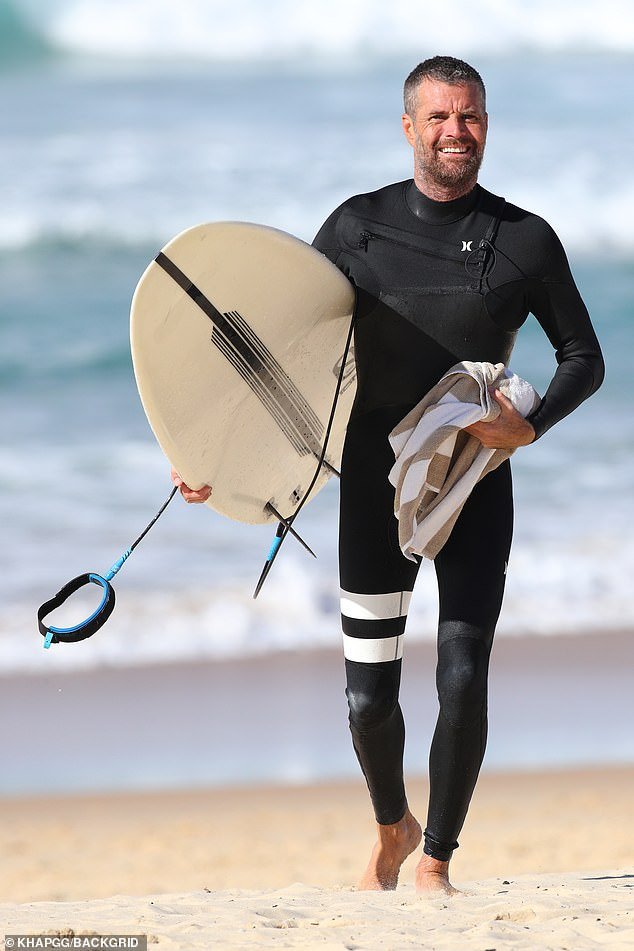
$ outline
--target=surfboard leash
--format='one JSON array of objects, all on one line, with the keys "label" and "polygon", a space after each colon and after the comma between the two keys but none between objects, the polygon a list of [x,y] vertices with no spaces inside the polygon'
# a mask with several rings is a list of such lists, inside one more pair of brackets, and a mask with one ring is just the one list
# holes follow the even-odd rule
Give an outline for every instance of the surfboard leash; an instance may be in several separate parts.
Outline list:
[{"label": "surfboard leash", "polygon": [[[48,649],[52,643],[72,643],[88,638],[98,631],[109,618],[115,606],[115,592],[110,582],[163,513],[179,488],[174,486],[166,500],[152,519],[132,544],[117,560],[103,576],[95,572],[84,573],[71,580],[58,591],[55,596],[41,605],[37,613],[39,631],[45,639],[43,646]],[[43,619],[54,610],[59,607],[75,592],[91,582],[102,587],[103,591],[101,603],[91,615],[82,621],[70,627],[63,628],[45,624]]]},{"label": "surfboard leash", "polygon": [[[109,618],[115,607],[115,592],[111,581],[163,513],[177,492],[179,487],[174,486],[167,498],[155,515],[131,545],[115,562],[103,576],[95,572],[87,572],[76,577],[63,586],[55,595],[40,606],[37,613],[38,628],[44,639],[44,648],[48,649],[54,643],[74,643],[88,638],[98,631]],[[315,558],[315,553],[293,528],[293,523],[310,495],[323,466],[339,477],[337,470],[326,461],[325,457],[337,407],[353,333],[356,311],[355,302],[333,400],[325,433],[323,446],[311,481],[293,514],[285,519],[270,502],[266,505],[279,521],[275,536],[253,595],[254,600],[258,595],[285,539],[289,533]],[[91,583],[101,586],[103,593],[101,603],[87,618],[69,627],[60,627],[45,624],[45,618],[81,588]]]},{"label": "surfboard leash", "polygon": [[[257,598],[285,539],[289,533],[293,533],[292,525],[310,494],[325,463],[325,457],[342,385],[348,355],[353,335],[357,303],[356,297],[348,332],[333,400],[327,425],[323,445],[315,472],[310,483],[294,513],[284,520],[280,519],[273,541],[253,594],[253,599]],[[327,463],[327,467],[335,473],[338,471]],[[278,515],[269,502],[268,507]]]},{"label": "surfboard leash", "polygon": [[[98,631],[107,621],[115,608],[115,592],[110,582],[123,566],[129,557],[163,513],[177,492],[179,487],[174,486],[169,495],[158,511],[134,542],[117,560],[104,575],[93,572],[84,573],[71,580],[58,591],[55,596],[41,605],[37,612],[38,628],[44,639],[44,648],[50,648],[51,643],[74,643],[88,638]],[[102,599],[98,607],[85,619],[72,626],[64,628],[46,624],[44,620],[50,613],[58,608],[81,588],[90,583],[98,585],[103,589]],[[315,553],[284,518],[274,509],[273,513],[280,519],[280,530],[286,528],[312,556],[316,557]]]}]

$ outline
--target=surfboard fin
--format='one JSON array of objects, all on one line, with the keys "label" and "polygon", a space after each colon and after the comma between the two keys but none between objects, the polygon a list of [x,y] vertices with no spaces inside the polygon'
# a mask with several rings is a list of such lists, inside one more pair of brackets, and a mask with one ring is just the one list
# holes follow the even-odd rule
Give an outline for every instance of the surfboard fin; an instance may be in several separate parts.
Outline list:
[{"label": "surfboard fin", "polygon": [[340,479],[340,472],[325,459],[324,459],[322,463],[322,467],[327,469],[331,474]]},{"label": "surfboard fin", "polygon": [[253,594],[253,599],[256,599],[266,579],[281,543],[284,536],[286,527],[284,522],[280,521],[277,528],[275,537],[270,549],[265,563]]},{"label": "surfboard fin", "polygon": [[286,527],[288,531],[306,550],[310,554],[314,557],[317,557],[313,550],[309,546],[293,528],[291,523],[278,512],[269,501],[264,508],[267,509],[277,518],[282,527]]},{"label": "surfboard fin", "polygon": [[312,550],[293,528],[289,520],[285,519],[275,508],[269,501],[265,507],[278,518],[279,522],[273,542],[270,549],[265,563],[253,594],[253,598],[256,599],[266,579],[284,538],[289,534],[293,535],[312,556],[316,558],[315,554]]}]

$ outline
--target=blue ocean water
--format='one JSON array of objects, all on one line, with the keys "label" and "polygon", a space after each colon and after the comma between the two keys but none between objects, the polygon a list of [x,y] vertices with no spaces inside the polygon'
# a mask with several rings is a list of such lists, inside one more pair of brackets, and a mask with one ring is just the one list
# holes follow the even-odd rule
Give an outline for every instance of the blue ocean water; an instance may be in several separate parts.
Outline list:
[{"label": "blue ocean water", "polygon": [[[146,424],[134,386],[128,340],[128,309],[137,279],[158,249],[177,231],[202,221],[237,219],[269,223],[309,240],[332,209],[347,196],[410,176],[411,157],[400,130],[402,78],[419,59],[445,49],[444,18],[451,13],[458,24],[450,52],[470,57],[484,75],[489,95],[490,135],[481,180],[485,186],[546,217],[561,235],[605,350],[609,376],[599,394],[535,445],[515,455],[516,535],[500,636],[631,626],[632,621],[634,439],[631,310],[634,293],[634,186],[631,174],[632,130],[622,108],[634,95],[634,30],[626,3],[589,3],[531,4],[482,2],[476,11],[458,0],[424,16],[414,2],[341,4],[295,5],[278,0],[264,7],[244,0],[218,18],[219,3],[189,2],[186,17],[166,2],[0,2],[0,337],[2,424],[0,451],[0,511],[4,543],[0,557],[0,668],[6,670],[75,667],[252,653],[339,643],[336,561],[337,486],[330,484],[301,516],[301,531],[320,555],[316,563],[289,540],[257,603],[250,599],[272,532],[229,522],[207,509],[174,503],[117,578],[118,608],[103,633],[76,648],[42,652],[34,609],[71,577],[86,570],[104,571],[144,526],[170,490],[167,466]],[[531,318],[520,335],[512,367],[543,391],[555,367],[552,347]],[[433,638],[437,605],[430,566],[421,572],[408,627],[411,638]]]}]

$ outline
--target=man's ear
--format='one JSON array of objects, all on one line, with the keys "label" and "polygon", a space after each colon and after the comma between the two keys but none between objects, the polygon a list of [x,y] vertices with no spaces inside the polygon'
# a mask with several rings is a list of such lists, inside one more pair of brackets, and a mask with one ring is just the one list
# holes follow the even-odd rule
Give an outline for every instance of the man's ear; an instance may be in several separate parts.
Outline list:
[{"label": "man's ear", "polygon": [[410,145],[413,147],[415,143],[415,135],[413,119],[406,113],[402,115],[402,125],[404,133]]}]

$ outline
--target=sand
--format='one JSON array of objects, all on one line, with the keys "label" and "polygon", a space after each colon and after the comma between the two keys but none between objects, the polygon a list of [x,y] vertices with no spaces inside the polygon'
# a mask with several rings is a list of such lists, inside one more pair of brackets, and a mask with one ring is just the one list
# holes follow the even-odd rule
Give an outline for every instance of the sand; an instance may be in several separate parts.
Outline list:
[{"label": "sand", "polygon": [[[634,766],[603,765],[592,769],[563,768],[575,761],[633,762],[631,687],[634,640],[628,631],[595,636],[500,639],[495,649],[491,681],[489,750],[452,866],[452,880],[465,894],[451,900],[418,898],[413,890],[414,856],[408,860],[395,894],[356,893],[353,887],[367,860],[375,832],[362,779],[301,786],[243,785],[264,775],[293,775],[298,766],[319,777],[352,765],[339,651],[315,651],[222,662],[6,676],[0,678],[0,719],[12,727],[0,732],[3,789],[16,795],[0,799],[0,919],[5,933],[89,931],[149,934],[151,947],[205,949],[296,947],[379,949],[536,949],[634,948]],[[410,644],[402,694],[408,725],[409,762],[423,768],[436,714],[433,644]],[[181,791],[27,796],[28,789],[165,787],[172,783]],[[408,791],[413,812],[424,819],[428,782],[409,773]],[[557,768],[495,773],[496,764],[513,763],[525,770],[537,761]]]},{"label": "sand", "polygon": [[[149,934],[151,945],[166,948],[318,947],[322,948],[395,949],[411,947],[465,949],[543,948],[547,949],[634,948],[634,767],[482,776],[452,865],[453,881],[465,894],[451,900],[417,898],[413,888],[414,859],[408,860],[395,894],[357,893],[352,887],[369,852],[373,829],[362,782],[300,787],[266,787],[165,793],[2,799],[0,914],[5,933],[85,931]],[[422,804],[426,798],[426,780],[409,777],[412,797]]]},{"label": "sand", "polygon": [[418,898],[410,885],[391,893],[368,893],[320,888],[297,884],[276,890],[175,893],[135,899],[122,896],[87,903],[75,902],[64,905],[44,903],[1,908],[10,934],[42,929],[49,935],[87,932],[148,935],[148,948],[175,949],[221,948],[226,949],[258,948],[385,949],[396,950],[410,948],[492,951],[539,948],[572,951],[601,948],[630,949],[634,946],[634,914],[632,910],[634,876],[618,871],[583,875],[528,875],[509,880],[497,878],[470,884],[464,894],[450,900]]}]

